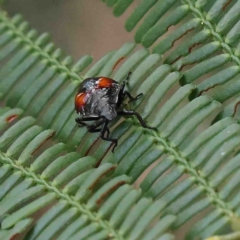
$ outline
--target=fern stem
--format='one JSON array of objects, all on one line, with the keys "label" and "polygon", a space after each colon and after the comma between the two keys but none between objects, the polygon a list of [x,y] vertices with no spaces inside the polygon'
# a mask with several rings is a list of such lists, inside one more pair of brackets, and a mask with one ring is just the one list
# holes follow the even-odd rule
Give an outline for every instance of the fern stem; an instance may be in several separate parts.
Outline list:
[{"label": "fern stem", "polygon": [[108,236],[117,240],[124,240],[124,239],[121,234],[114,229],[110,224],[108,221],[100,219],[96,212],[89,211],[89,210],[86,205],[82,203],[80,204],[75,198],[64,193],[59,189],[52,185],[51,182],[48,182],[41,178],[40,175],[36,174],[33,172],[31,172],[29,168],[27,168],[17,165],[12,159],[7,157],[2,153],[0,153],[0,161],[4,164],[8,164],[15,170],[19,171],[24,175],[29,178],[33,179],[36,183],[43,185],[48,191],[53,192],[57,195],[57,197],[68,202],[69,205],[76,207],[81,214],[86,215],[86,216],[90,221],[95,222],[100,225],[103,229],[108,231]]},{"label": "fern stem", "polygon": [[183,2],[187,4],[194,15],[201,19],[202,24],[206,25],[205,26],[205,28],[209,29],[211,34],[212,34],[213,38],[218,40],[220,42],[223,49],[226,52],[230,55],[232,60],[235,61],[240,67],[240,60],[238,56],[234,54],[234,53],[231,47],[227,44],[219,33],[217,33],[216,29],[215,29],[213,24],[205,18],[201,11],[197,7],[192,4],[194,3],[190,1],[192,0],[183,0]]},{"label": "fern stem", "polygon": [[219,236],[213,236],[206,239],[207,240],[239,240],[240,238],[240,232],[238,231],[239,232],[235,232],[230,234]]},{"label": "fern stem", "polygon": [[234,217],[232,216],[236,215],[233,211],[223,199],[222,200],[219,194],[218,194],[216,190],[211,187],[210,181],[202,176],[201,177],[200,171],[196,170],[196,168],[192,167],[190,161],[189,161],[183,157],[181,153],[176,147],[172,147],[167,140],[163,138],[157,133],[153,131],[148,131],[148,135],[154,136],[156,142],[157,142],[164,146],[165,150],[166,151],[172,156],[174,157],[176,161],[180,166],[185,168],[185,169],[194,179],[196,184],[202,188],[204,188],[206,193],[213,204],[225,214],[229,217]]},{"label": "fern stem", "polygon": [[[188,174],[192,176],[194,180],[198,187],[205,189],[205,192],[208,197],[213,204],[223,213],[230,218],[234,217],[235,216],[236,218],[237,214],[230,207],[220,196],[215,189],[211,186],[211,182],[207,179],[202,176],[201,175],[201,171],[196,169],[196,167],[193,167],[188,159],[183,157],[183,156],[178,148],[176,147],[171,146],[171,142],[165,138],[161,137],[160,133],[158,133],[152,130],[147,130],[145,129],[143,134],[147,135],[155,140],[154,142],[159,144],[164,147],[165,151],[176,160],[174,161],[182,167],[180,168],[184,168]],[[131,119],[126,120],[129,121],[134,125],[138,127],[138,123]]]}]

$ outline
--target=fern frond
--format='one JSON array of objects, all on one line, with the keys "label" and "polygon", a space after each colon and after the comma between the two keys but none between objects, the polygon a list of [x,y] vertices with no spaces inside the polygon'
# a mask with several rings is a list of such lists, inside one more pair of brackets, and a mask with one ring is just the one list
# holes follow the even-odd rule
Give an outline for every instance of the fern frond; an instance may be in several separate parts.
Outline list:
[{"label": "fern frond", "polygon": [[[24,22],[20,16],[15,16],[11,21],[1,11],[1,18],[3,27],[2,38],[5,39],[10,33],[11,39],[7,38],[8,44],[4,40],[1,46],[2,59],[1,60],[0,74],[1,78],[0,86],[2,97],[10,107],[19,108],[24,110],[34,117],[46,128],[53,128],[56,132],[56,137],[67,143],[70,136],[69,147],[74,148],[79,142],[80,137],[78,132],[81,132],[82,138],[86,135],[86,131],[78,131],[75,135],[76,127],[72,121],[75,115],[72,96],[75,94],[78,84],[83,78],[76,73],[81,72],[91,63],[92,58],[88,56],[83,57],[75,64],[71,65],[72,61],[70,57],[62,57],[60,49],[54,50],[54,45],[46,40],[46,33],[34,39],[28,34],[36,31],[32,30],[26,32],[26,30],[21,28]],[[97,74],[106,75],[111,75],[113,66],[119,59],[128,55],[133,49],[135,44],[130,43],[125,45],[117,51],[107,54],[86,72],[86,76],[92,76]],[[83,155],[90,146],[84,141],[86,147],[82,147]],[[135,55],[136,61],[140,61],[139,55]],[[15,44],[18,43],[18,47],[14,48]],[[11,48],[10,52],[4,50]],[[144,51],[140,54],[147,54]]]},{"label": "fern frond", "polygon": [[[45,148],[31,165],[30,161],[42,145],[52,134],[52,130],[45,130],[41,132],[40,128],[34,124],[34,119],[30,117],[23,117],[9,127],[11,116],[19,116],[19,109],[1,109],[1,116],[0,120],[5,129],[0,139],[1,143],[0,159],[1,163],[0,171],[1,193],[0,215],[2,219],[0,235],[5,239],[12,239],[15,234],[26,234],[34,224],[33,230],[28,234],[27,239],[51,239],[58,236],[58,239],[104,239],[108,237],[116,239],[125,239],[129,236],[133,239],[155,239],[163,234],[176,218],[172,215],[168,215],[156,222],[154,227],[147,232],[148,227],[162,212],[166,204],[161,200],[153,202],[149,199],[143,198],[140,189],[136,190],[128,184],[131,179],[125,175],[112,177],[116,165],[106,163],[97,168],[93,168],[97,160],[91,157],[83,157],[75,152],[66,152],[66,144],[60,143]],[[49,210],[41,217],[36,217],[37,212]],[[141,231],[138,230],[141,225]],[[130,210],[131,214],[127,215]]]},{"label": "fern frond", "polygon": [[[240,37],[239,32],[240,28],[239,19],[240,5],[238,1],[230,1],[226,0],[210,1],[185,0],[181,2],[173,0],[162,0],[160,1],[153,0],[149,1],[142,1],[136,8],[128,18],[125,25],[126,31],[131,31],[136,27],[135,39],[136,43],[140,43],[147,48],[153,46],[152,51],[155,53],[164,54],[164,63],[172,65],[172,69],[183,72],[183,76],[180,82],[184,85],[196,81],[197,87],[190,96],[191,100],[196,97],[201,95],[206,92],[212,95],[214,99],[222,103],[239,94],[239,83],[235,78],[239,76],[240,56]],[[234,99],[218,117],[219,120],[226,116],[235,116],[238,103]],[[124,13],[119,8],[121,1],[115,1],[114,4],[110,4],[111,1],[105,1],[109,6],[114,8],[114,15],[118,16],[117,12]],[[174,31],[168,30],[174,25]]]},{"label": "fern frond", "polygon": [[[26,181],[22,176],[32,179],[34,186],[21,186],[32,200],[22,208],[12,212],[1,222],[4,228],[21,225],[26,230],[32,223],[32,214],[49,206],[50,210],[36,223],[28,239],[47,239],[59,235],[60,240],[73,235],[76,239],[90,232],[95,239],[104,239],[105,235],[118,239],[128,238],[133,239],[154,239],[173,224],[173,228],[179,228],[201,213],[203,218],[189,231],[187,239],[203,238],[213,235],[229,223],[231,219],[239,215],[239,197],[233,182],[238,183],[238,156],[237,152],[240,138],[239,133],[239,126],[233,118],[225,118],[217,122],[209,128],[202,124],[205,119],[207,126],[220,112],[221,104],[207,96],[199,96],[188,103],[187,98],[197,88],[190,83],[179,88],[178,82],[186,75],[173,66],[166,64],[160,65],[162,57],[157,53],[151,54],[145,49],[134,51],[135,43],[128,43],[118,50],[107,54],[87,71],[88,61],[81,69],[82,77],[71,77],[77,75],[72,69],[70,58],[61,59],[60,55],[45,54],[48,43],[44,43],[40,46],[20,29],[20,34],[15,33],[20,22],[17,18],[9,27],[6,19],[2,18],[3,27],[1,36],[5,39],[9,30],[13,32],[12,41],[3,43],[0,48],[0,53],[9,44],[20,38],[22,46],[3,56],[0,72],[1,93],[8,106],[17,110],[1,110],[4,115],[0,124],[2,128],[6,127],[6,119],[13,119],[24,112],[25,116],[3,133],[0,140],[3,144],[1,150],[2,172],[9,171],[9,178],[3,179],[9,187],[2,193],[4,199],[18,181]],[[120,83],[129,71],[133,72],[128,88],[135,93],[144,92],[144,97],[129,107],[137,109],[150,124],[158,128],[158,132],[142,129],[134,119],[129,119],[122,122],[115,121],[112,125],[112,136],[120,139],[120,143],[114,154],[106,154],[109,143],[100,141],[98,150],[94,151],[95,144],[98,140],[98,135],[88,133],[83,127],[76,130],[73,121],[74,115],[72,95],[80,81],[87,76],[98,75],[111,76]],[[213,53],[219,50],[219,43],[211,42],[203,46],[204,51],[197,50],[180,61],[175,65],[201,61],[209,51]],[[55,132],[54,139],[64,141],[47,149],[32,162],[31,156],[42,142]],[[163,218],[145,235],[141,235],[149,224],[163,211]],[[225,64],[229,57],[223,54],[209,65]],[[114,75],[112,70],[118,60],[128,56]],[[6,200],[5,210],[15,205],[14,199]],[[96,170],[87,164],[93,165],[102,160],[101,165]],[[171,235],[165,234],[159,239],[171,239]],[[222,172],[225,163],[230,171]],[[141,190],[132,188],[134,184],[140,186]],[[205,129],[199,136],[198,128]],[[11,83],[17,86],[9,91]],[[72,223],[64,229],[67,221]],[[184,8],[180,7],[179,13],[183,13]],[[127,6],[123,4],[120,12]],[[78,151],[71,152],[79,146]],[[87,154],[94,157],[83,157]],[[40,197],[34,194],[39,191]],[[198,78],[203,74],[198,72]]]}]

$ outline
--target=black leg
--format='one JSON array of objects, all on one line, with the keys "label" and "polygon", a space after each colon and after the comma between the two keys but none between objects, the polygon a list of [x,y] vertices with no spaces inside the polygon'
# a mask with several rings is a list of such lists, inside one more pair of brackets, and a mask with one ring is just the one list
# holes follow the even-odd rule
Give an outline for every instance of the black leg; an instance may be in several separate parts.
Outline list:
[{"label": "black leg", "polygon": [[[92,129],[88,129],[88,132],[92,133],[101,132],[102,132],[102,129],[96,129],[90,128]],[[110,132],[109,128],[106,129],[107,137],[109,137]]]},{"label": "black leg", "polygon": [[125,86],[128,81],[129,80],[132,73],[133,72],[129,72],[126,78],[121,84],[120,90],[119,93],[119,97],[117,105],[117,108],[121,106],[122,102],[123,102],[126,95],[124,90],[125,88]]},{"label": "black leg", "polygon": [[[112,151],[113,153],[117,145],[118,141],[117,139],[113,139],[109,137],[109,130],[107,126],[109,122],[106,118],[101,132],[101,137],[102,139],[107,141],[111,141],[113,145]],[[107,137],[104,136],[106,131],[107,133],[108,131]]]},{"label": "black leg", "polygon": [[127,76],[126,80],[125,80],[122,82],[119,94],[119,98],[117,108],[118,106],[119,108],[127,95],[130,100],[129,102],[135,101],[136,100],[142,96],[143,94],[141,93],[139,94],[135,97],[132,96],[128,91],[124,90],[125,88],[125,86],[129,79],[132,73],[133,72],[129,72]]},{"label": "black leg", "polygon": [[89,117],[83,118],[85,117],[81,118],[79,117],[75,119],[75,122],[78,123],[79,127],[86,126],[88,125],[84,122],[87,121],[93,121],[101,119],[103,117]]},{"label": "black leg", "polygon": [[[88,132],[93,133],[97,132],[101,132],[101,135],[100,135],[103,140],[110,141],[111,141],[113,145],[114,143],[113,147],[112,152],[114,152],[115,148],[116,147],[118,142],[117,139],[113,139],[109,137],[110,132],[108,127],[107,126],[109,122],[106,118],[100,117],[87,117],[85,118],[76,118],[75,121],[81,126],[87,126]],[[84,122],[87,121],[93,121],[95,120],[96,122],[92,123],[94,124],[88,125]],[[97,128],[102,125],[103,125],[102,128]],[[106,135],[105,137],[105,133],[107,133]],[[100,120],[100,121],[96,121],[98,120]]]},{"label": "black leg", "polygon": [[[105,119],[100,120],[102,121],[97,121],[94,123],[88,126],[87,127],[89,132],[92,133],[98,132],[102,132],[102,129],[104,128],[96,128],[102,125],[105,121]],[[110,132],[108,128],[106,130],[107,134],[107,138],[109,136]]]},{"label": "black leg", "polygon": [[130,100],[129,102],[135,101],[136,100],[143,96],[143,93],[138,94],[136,97],[133,97],[128,91],[124,91],[123,95],[124,93],[124,97],[127,95]]},{"label": "black leg", "polygon": [[128,81],[130,79],[132,72],[129,72],[127,76],[125,81]]},{"label": "black leg", "polygon": [[119,115],[126,116],[134,116],[132,115],[136,116],[143,127],[149,129],[157,130],[157,128],[152,127],[148,126],[140,115],[140,114],[134,111],[128,111],[124,109],[122,111],[118,112]]}]

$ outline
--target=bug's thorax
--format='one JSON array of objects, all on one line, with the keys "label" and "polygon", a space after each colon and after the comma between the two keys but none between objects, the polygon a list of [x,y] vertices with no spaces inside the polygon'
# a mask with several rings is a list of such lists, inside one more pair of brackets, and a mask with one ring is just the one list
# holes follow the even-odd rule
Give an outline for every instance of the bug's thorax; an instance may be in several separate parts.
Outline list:
[{"label": "bug's thorax", "polygon": [[78,113],[83,116],[104,116],[110,120],[117,116],[116,109],[118,98],[120,87],[118,83],[112,79],[103,77],[96,78],[89,78],[84,80],[80,85],[77,93],[75,99],[75,108]]}]

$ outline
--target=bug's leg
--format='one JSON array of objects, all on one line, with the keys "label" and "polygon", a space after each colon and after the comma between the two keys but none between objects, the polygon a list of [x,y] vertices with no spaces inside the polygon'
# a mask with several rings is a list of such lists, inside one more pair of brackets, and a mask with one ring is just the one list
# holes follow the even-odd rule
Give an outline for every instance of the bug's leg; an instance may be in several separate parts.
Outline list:
[{"label": "bug's leg", "polygon": [[78,117],[75,119],[75,121],[78,125],[80,127],[86,126],[88,125],[84,122],[88,121],[92,121],[101,119],[101,117],[88,117],[84,118]]},{"label": "bug's leg", "polygon": [[126,78],[121,84],[120,93],[119,91],[120,95],[120,97],[121,95],[123,99],[125,96],[124,94],[125,90],[124,92],[125,86],[130,78],[130,77],[132,73],[133,72],[129,72]]},{"label": "bug's leg", "polygon": [[[105,119],[100,120],[102,121],[96,121],[96,122],[92,124],[87,127],[89,132],[91,133],[100,132],[102,131],[102,128],[97,128],[100,126],[105,122]],[[109,136],[110,132],[108,128],[107,127],[106,133],[107,131],[107,136]]]},{"label": "bug's leg", "polygon": [[130,71],[127,76],[125,81],[127,82],[127,80],[128,82],[132,74],[132,72]]},{"label": "bug's leg", "polygon": [[126,90],[124,91],[125,84],[128,82],[131,76],[132,72],[129,72],[126,79],[123,83],[123,87],[122,92],[124,96],[122,97],[125,98],[126,94],[130,100],[130,102],[133,101],[137,100],[139,98],[144,94],[142,93],[139,94],[135,97],[134,97],[127,91]]},{"label": "bug's leg", "polygon": [[84,121],[77,118],[76,117],[75,121],[78,125],[78,127],[83,127],[88,125],[84,122]]},{"label": "bug's leg", "polygon": [[125,86],[129,80],[132,74],[132,72],[129,72],[125,80],[124,79],[121,85],[121,89],[120,92],[123,93],[124,93],[124,90]]},{"label": "bug's leg", "polygon": [[126,116],[134,116],[132,115],[136,116],[143,127],[149,129],[157,130],[157,128],[151,127],[147,125],[143,119],[140,114],[134,111],[128,111],[124,109],[122,111],[118,112],[119,115]]},{"label": "bug's leg", "polygon": [[120,107],[122,103],[124,100],[125,96],[124,91],[125,93],[124,89],[126,84],[126,80],[125,80],[121,83],[120,87],[121,85],[119,93],[119,97],[117,107]]},{"label": "bug's leg", "polygon": [[77,117],[75,120],[77,123],[81,121],[90,121],[99,120],[103,118],[101,117]]},{"label": "bug's leg", "polygon": [[[101,137],[102,139],[107,141],[111,141],[113,145],[112,151],[113,153],[118,143],[118,140],[116,139],[110,138],[109,135],[109,130],[107,126],[109,122],[109,120],[105,119],[105,120],[101,133]],[[104,136],[105,134],[106,131],[108,133],[106,137]]]},{"label": "bug's leg", "polygon": [[126,96],[127,95],[130,100],[129,102],[132,102],[138,99],[143,96],[143,93],[138,94],[136,97],[133,97],[128,91],[124,91],[124,95]]},{"label": "bug's leg", "polygon": [[124,90],[125,88],[125,86],[129,79],[132,73],[133,72],[129,72],[127,76],[126,80],[125,80],[122,82],[119,94],[119,99],[117,107],[120,107],[126,96],[129,96],[127,97],[131,100],[129,102],[135,101],[136,100],[142,96],[143,94],[141,93],[139,94],[135,97],[132,96],[128,91]]}]

